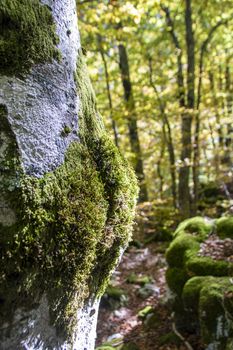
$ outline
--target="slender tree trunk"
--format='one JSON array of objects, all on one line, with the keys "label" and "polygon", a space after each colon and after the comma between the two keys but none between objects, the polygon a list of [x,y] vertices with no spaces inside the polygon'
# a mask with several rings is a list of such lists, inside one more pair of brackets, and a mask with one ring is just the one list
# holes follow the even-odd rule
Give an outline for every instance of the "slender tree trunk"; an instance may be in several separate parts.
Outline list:
[{"label": "slender tree trunk", "polygon": [[210,70],[208,76],[209,74],[210,90],[211,92],[214,109],[218,138],[216,142],[215,143],[212,133],[211,133],[213,148],[214,152],[214,156],[216,173],[217,178],[218,178],[220,170],[221,159],[221,155],[223,152],[223,132],[222,128],[220,115],[219,111],[218,100],[216,95],[215,82],[214,76],[212,72]]},{"label": "slender tree trunk", "polygon": [[218,105],[218,100],[216,95],[215,82],[213,73],[210,70],[209,75],[210,87],[213,101],[215,113],[216,119],[217,128],[218,136],[218,146],[220,150],[220,153],[223,148],[223,132],[222,128],[220,115]]},{"label": "slender tree trunk", "polygon": [[[191,132],[194,107],[195,107],[195,52],[194,54],[195,45],[192,26],[192,15],[191,0],[186,0],[185,20],[186,30],[186,38],[187,60],[187,112],[183,113],[182,120],[182,150],[181,154],[182,166],[180,169],[179,180],[179,204],[182,217],[187,217],[191,214],[190,199],[189,179],[190,173],[190,167],[192,152],[192,141]],[[195,200],[194,203],[195,206]]]},{"label": "slender tree trunk", "polygon": [[141,148],[140,143],[138,131],[136,111],[135,108],[132,87],[130,77],[130,72],[129,68],[128,57],[126,49],[124,45],[121,44],[118,46],[119,52],[120,69],[121,73],[122,83],[124,91],[124,97],[128,114],[127,118],[131,150],[135,158],[134,161],[134,168],[139,181],[140,188],[139,199],[140,201],[144,201],[148,200],[147,187],[146,187],[142,156]]},{"label": "slender tree trunk", "polygon": [[[224,19],[226,20],[221,19],[211,28],[206,38],[203,42],[200,49],[199,70],[198,85],[197,90],[195,123],[194,145],[193,150],[193,184],[194,188],[193,193],[194,193],[193,204],[193,214],[195,214],[197,208],[199,188],[199,179],[200,147],[199,143],[200,123],[200,108],[202,93],[201,94],[202,86],[202,78],[204,67],[204,57],[206,53],[208,45],[217,29],[221,26],[227,23],[229,19]],[[194,72],[195,74],[195,69]]]},{"label": "slender tree trunk", "polygon": [[109,77],[107,61],[105,55],[102,44],[102,39],[101,35],[98,35],[98,38],[97,38],[99,46],[99,49],[103,63],[104,67],[105,77],[107,93],[109,104],[110,119],[111,121],[114,137],[114,140],[117,147],[119,147],[119,140],[117,127],[115,119],[114,120],[113,109],[112,98],[110,88],[110,81]]},{"label": "slender tree trunk", "polygon": [[184,83],[184,79],[182,58],[183,54],[182,49],[175,31],[174,24],[170,14],[169,8],[162,6],[162,8],[166,15],[166,20],[172,40],[177,50],[177,80],[179,104],[182,111],[181,122],[181,161],[182,163],[179,172],[178,197],[178,205],[182,217],[188,217],[190,214],[190,188],[189,183],[191,152],[192,147],[191,142],[192,113],[190,112],[194,103],[194,84],[192,84],[194,77],[193,78],[194,68],[194,57],[191,56],[194,52],[194,42],[192,28],[191,3],[186,0],[185,24],[186,22],[186,42],[188,66],[187,91],[187,100],[185,95],[186,88]]},{"label": "slender tree trunk", "polygon": [[161,164],[162,159],[163,161],[165,148],[164,145],[164,140],[161,145],[161,149],[160,156],[157,162],[157,173],[160,180],[160,184],[159,189],[160,197],[162,200],[163,196],[163,192],[164,180],[164,178],[162,173]]},{"label": "slender tree trunk", "polygon": [[153,81],[153,73],[152,60],[153,59],[149,58],[149,73],[150,83],[156,95],[158,101],[162,119],[163,121],[163,130],[164,138],[166,142],[168,153],[169,154],[170,170],[171,177],[172,189],[173,202],[174,208],[177,208],[177,194],[176,175],[175,154],[175,153],[172,134],[170,123],[166,113],[164,104],[160,97],[157,89],[156,86]]},{"label": "slender tree trunk", "polygon": [[95,98],[86,70],[78,32],[75,0],[13,0],[0,2],[1,33],[0,54],[0,262],[0,349],[5,350],[33,350],[40,349],[63,350],[94,350],[99,299],[129,239],[137,193],[136,180],[115,146],[107,136],[96,108]]},{"label": "slender tree trunk", "polygon": [[227,62],[225,73],[225,82],[226,96],[227,116],[228,117],[227,128],[226,132],[227,132],[225,140],[225,149],[226,147],[224,158],[224,163],[229,166],[230,169],[232,165],[231,155],[232,151],[232,139],[233,129],[232,124],[233,106],[233,102],[231,84],[230,72],[229,63]]}]

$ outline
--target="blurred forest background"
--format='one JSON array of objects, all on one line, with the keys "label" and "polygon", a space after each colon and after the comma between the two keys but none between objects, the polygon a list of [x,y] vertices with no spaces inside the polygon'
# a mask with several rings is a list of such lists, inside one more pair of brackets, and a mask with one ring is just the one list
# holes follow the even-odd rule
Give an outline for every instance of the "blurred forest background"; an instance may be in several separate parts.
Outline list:
[{"label": "blurred forest background", "polygon": [[[118,334],[129,338],[125,348],[120,345],[119,349],[129,350],[142,349],[206,349],[199,339],[188,336],[188,342],[176,331],[170,329],[167,323],[172,324],[171,311],[160,302],[165,296],[166,285],[164,275],[167,267],[164,256],[177,224],[184,219],[198,215],[203,217],[214,218],[232,213],[233,197],[232,141],[233,127],[232,123],[233,109],[233,0],[181,0],[177,1],[141,0],[124,1],[120,0],[80,0],[78,6],[79,24],[82,37],[82,49],[86,56],[89,71],[96,95],[98,107],[109,133],[124,156],[130,161],[136,172],[140,186],[140,192],[137,219],[132,246],[138,251],[128,251],[104,298],[111,310],[100,313],[98,346],[114,332],[119,343]],[[144,328],[139,327],[140,322],[153,324],[153,332],[144,324]],[[112,304],[115,299],[120,310],[113,312]],[[106,349],[118,348],[117,344],[99,348]],[[182,278],[182,288],[188,278],[178,277],[179,284]],[[132,306],[124,309],[126,299]],[[215,349],[227,349],[225,345]],[[131,284],[136,284],[136,293]],[[155,244],[147,248],[151,241]],[[211,249],[216,250],[215,242]],[[153,316],[147,318],[148,313]]]},{"label": "blurred forest background", "polygon": [[232,131],[233,69],[232,65],[233,51],[232,39],[233,17],[232,0],[198,0],[191,2],[189,8],[185,8],[185,1],[164,1],[148,0],[116,1],[112,0],[106,1],[82,0],[78,7],[83,48],[86,54],[89,70],[97,97],[98,106],[107,127],[115,142],[125,157],[133,164],[140,182],[140,200],[159,200],[179,209],[181,216],[185,217],[195,214],[200,208],[200,197],[203,187],[214,183],[224,187],[232,181]]}]

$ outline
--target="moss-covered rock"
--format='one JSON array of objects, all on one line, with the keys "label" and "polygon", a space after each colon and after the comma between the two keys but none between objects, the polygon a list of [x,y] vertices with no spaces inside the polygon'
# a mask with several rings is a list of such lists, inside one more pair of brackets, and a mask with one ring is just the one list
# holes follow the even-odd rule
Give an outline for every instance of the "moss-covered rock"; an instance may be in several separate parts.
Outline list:
[{"label": "moss-covered rock", "polygon": [[222,239],[228,238],[233,239],[233,217],[222,217],[216,221],[216,232],[218,236]]},{"label": "moss-covered rock", "polygon": [[202,276],[206,276],[210,275],[215,276],[228,276],[233,270],[233,264],[226,262],[228,261],[220,260],[214,260],[210,257],[202,256],[195,256],[193,255],[187,260],[186,265],[187,271],[189,271],[191,277],[193,275]]},{"label": "moss-covered rock", "polygon": [[216,230],[220,238],[230,238],[232,230],[232,218],[222,218],[212,223],[207,223],[200,217],[187,220],[180,224],[174,235],[174,239],[168,249],[166,255],[169,267],[166,273],[166,277],[168,285],[175,294],[174,304],[175,316],[175,320],[186,320],[194,327],[196,332],[200,330],[203,341],[209,349],[224,350],[229,348],[233,334],[233,282],[231,278],[233,269],[233,264],[225,259],[217,260],[209,256],[202,256],[199,251],[200,243],[205,241],[210,233]]},{"label": "moss-covered rock", "polygon": [[[82,102],[80,113],[80,142],[73,142],[67,151],[64,163],[53,172],[44,174],[40,179],[26,174],[20,165],[20,158],[14,138],[9,147],[14,146],[16,151],[11,153],[5,164],[0,158],[1,173],[4,181],[4,192],[9,208],[13,211],[15,218],[10,225],[0,225],[1,266],[0,271],[0,321],[11,323],[16,309],[21,308],[30,310],[39,301],[43,294],[47,296],[50,310],[51,324],[55,326],[59,335],[71,336],[77,310],[81,307],[86,299],[94,295],[98,297],[102,295],[109,281],[110,276],[123,250],[131,238],[132,224],[138,191],[136,178],[133,171],[120,154],[116,147],[106,134],[97,111],[94,97],[81,52],[77,70],[77,89]],[[25,5],[30,2],[13,0],[11,6],[15,11],[21,3]],[[44,11],[50,11],[38,2],[39,14]],[[0,110],[1,117],[6,115],[7,111],[3,106]],[[0,9],[4,9],[5,0],[0,4]],[[38,14],[32,14],[32,25],[35,18]],[[26,16],[27,9],[22,6],[26,13],[21,16]],[[10,133],[6,124],[6,134]]]},{"label": "moss-covered rock", "polygon": [[191,312],[195,312],[199,317],[201,332],[203,340],[206,344],[214,344],[215,348],[223,350],[226,349],[226,345],[229,338],[233,335],[232,330],[232,319],[233,285],[230,278],[200,277],[194,277],[186,283],[183,292],[183,298],[185,306]]},{"label": "moss-covered rock", "polygon": [[194,237],[190,234],[186,234],[182,233],[184,234],[179,234],[171,243],[166,252],[166,259],[169,265],[170,266],[180,268],[178,267],[183,267],[186,260],[186,255],[187,251],[198,252],[200,245],[197,241],[195,237]]},{"label": "moss-covered rock", "polygon": [[120,288],[116,286],[114,286],[110,284],[107,288],[102,298],[101,299],[101,307],[113,310],[115,310],[127,304],[128,299],[127,292]]},{"label": "moss-covered rock", "polygon": [[137,318],[144,319],[148,316],[148,315],[153,313],[154,312],[154,308],[151,306],[147,306],[145,307],[139,311],[137,315],[139,317]]},{"label": "moss-covered rock", "polygon": [[178,227],[174,234],[174,237],[181,235],[179,234],[187,233],[192,234],[199,241],[203,241],[210,233],[212,231],[213,225],[212,223],[201,217],[192,217],[194,218],[187,219],[182,222]]},{"label": "moss-covered rock", "polygon": [[59,58],[59,52],[56,46],[58,39],[55,33],[55,27],[50,9],[46,6],[41,4],[40,0],[1,0],[0,5],[1,38],[0,43],[0,74],[7,75],[18,75],[23,73],[27,73],[34,64],[49,62]]},{"label": "moss-covered rock", "polygon": [[138,284],[142,286],[143,286],[147,284],[152,282],[152,278],[149,276],[138,276],[137,274],[133,273],[132,273],[127,277],[126,281],[129,283],[134,284]]},{"label": "moss-covered rock", "polygon": [[181,295],[182,293],[183,288],[186,282],[190,277],[187,272],[184,268],[179,268],[175,267],[173,268],[168,268],[166,272],[166,280],[169,287],[172,291],[178,295]]}]

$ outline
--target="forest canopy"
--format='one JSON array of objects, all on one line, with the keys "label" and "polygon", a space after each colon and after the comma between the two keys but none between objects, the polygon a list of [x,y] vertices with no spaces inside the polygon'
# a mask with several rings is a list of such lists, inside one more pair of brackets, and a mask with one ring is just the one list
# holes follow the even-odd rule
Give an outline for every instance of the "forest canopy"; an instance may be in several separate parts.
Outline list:
[{"label": "forest canopy", "polygon": [[206,184],[217,182],[220,186],[230,182],[232,178],[232,63],[233,51],[232,44],[233,10],[231,1],[208,0],[204,1],[133,1],[82,1],[78,2],[79,24],[81,29],[83,49],[86,54],[90,73],[97,96],[98,106],[103,116],[108,129],[121,151],[134,165],[141,187],[141,200],[170,197],[174,207],[179,208],[183,218],[197,212],[201,190]]}]

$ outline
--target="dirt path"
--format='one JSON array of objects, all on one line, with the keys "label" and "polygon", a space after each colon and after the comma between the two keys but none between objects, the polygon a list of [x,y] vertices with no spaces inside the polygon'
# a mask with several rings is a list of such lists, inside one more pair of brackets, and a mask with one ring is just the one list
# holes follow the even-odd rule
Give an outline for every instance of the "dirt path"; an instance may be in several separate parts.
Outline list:
[{"label": "dirt path", "polygon": [[[168,293],[165,281],[166,262],[164,256],[164,252],[166,247],[164,243],[154,243],[144,248],[138,249],[134,247],[129,248],[123,257],[120,265],[114,275],[112,281],[112,286],[122,289],[124,296],[119,300],[117,296],[118,302],[111,304],[111,297],[105,297],[99,315],[97,334],[98,334],[97,345],[102,344],[110,339],[116,338],[116,344],[127,343],[135,343],[140,350],[183,350],[188,348],[184,344],[172,331],[171,311],[169,309],[167,301],[168,297]],[[197,343],[194,349],[198,349]]]}]

